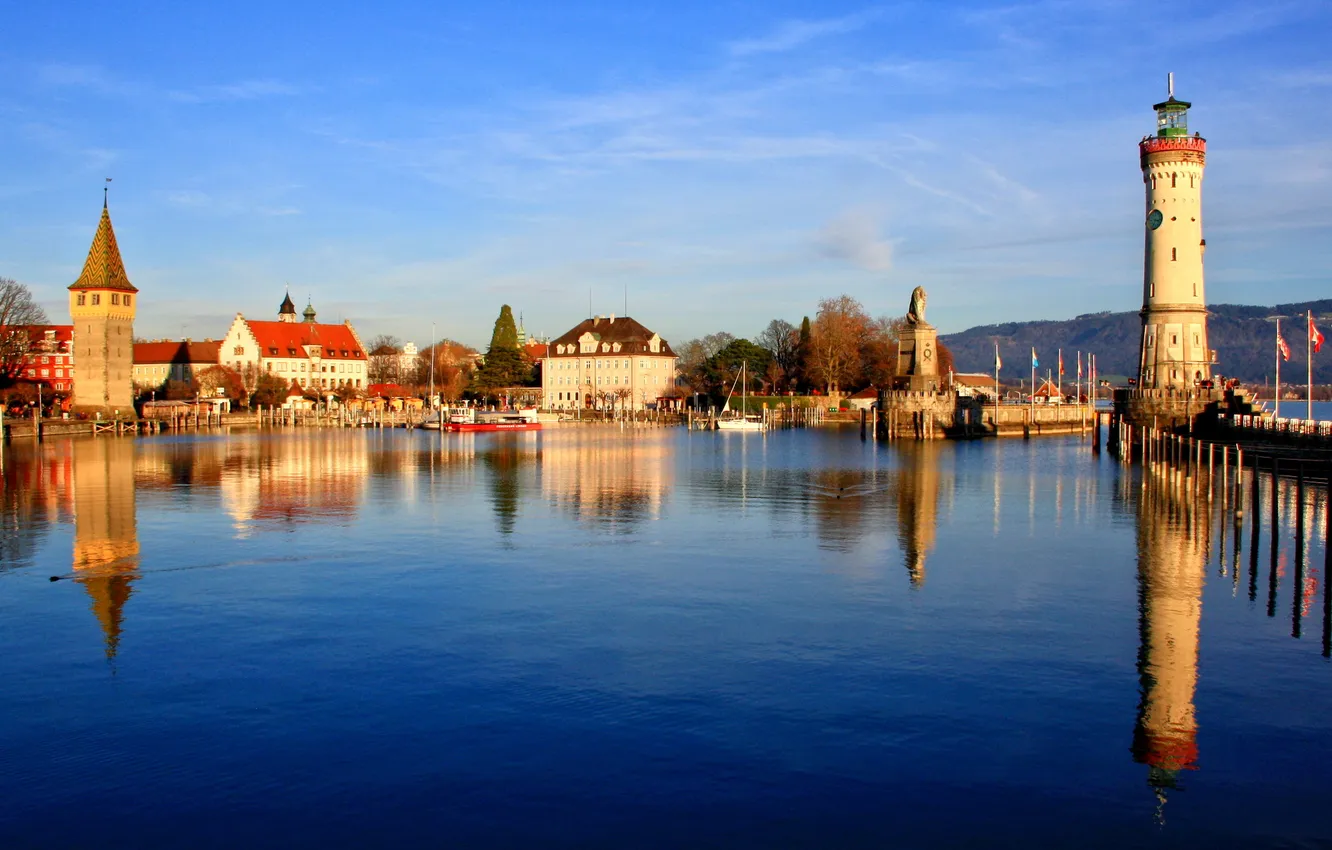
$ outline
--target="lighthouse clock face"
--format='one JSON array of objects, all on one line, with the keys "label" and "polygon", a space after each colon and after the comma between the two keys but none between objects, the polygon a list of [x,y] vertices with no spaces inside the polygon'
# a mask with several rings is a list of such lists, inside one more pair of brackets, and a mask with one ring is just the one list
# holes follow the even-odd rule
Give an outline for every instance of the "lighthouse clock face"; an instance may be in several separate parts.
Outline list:
[{"label": "lighthouse clock face", "polygon": [[1163,221],[1163,213],[1159,210],[1153,210],[1148,217],[1147,222],[1150,228],[1154,230],[1160,227]]}]

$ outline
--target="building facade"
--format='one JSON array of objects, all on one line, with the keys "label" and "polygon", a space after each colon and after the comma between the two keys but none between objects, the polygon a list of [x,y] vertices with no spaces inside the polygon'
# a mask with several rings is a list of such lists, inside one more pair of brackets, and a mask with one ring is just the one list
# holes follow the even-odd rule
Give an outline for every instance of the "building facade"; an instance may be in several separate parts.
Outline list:
[{"label": "building facade", "polygon": [[336,325],[317,323],[315,309],[308,304],[299,322],[289,295],[281,304],[277,321],[252,321],[238,314],[220,344],[219,363],[240,372],[250,387],[259,374],[270,373],[304,388],[330,394],[345,386],[363,391],[367,385],[367,353],[350,322]]},{"label": "building facade", "polygon": [[133,323],[137,307],[137,290],[128,279],[120,254],[105,200],[103,211],[81,275],[69,288],[70,312],[73,323],[74,366],[73,407],[77,412],[110,414],[117,411],[128,412],[133,408],[132,366],[133,362]]},{"label": "building facade", "polygon": [[133,381],[137,392],[163,388],[168,381],[190,382],[204,369],[219,365],[220,342],[211,340],[196,342],[189,340],[172,341],[168,340],[135,343],[133,347]]},{"label": "building facade", "polygon": [[15,381],[39,387],[47,399],[69,398],[73,391],[74,377],[73,325],[32,325],[13,329],[27,335],[27,352],[15,368]]},{"label": "building facade", "polygon": [[1144,277],[1139,387],[1146,390],[1189,390],[1210,379],[1215,355],[1209,348],[1203,270],[1205,242],[1202,236],[1201,194],[1207,142],[1197,134],[1188,134],[1187,113],[1191,104],[1174,98],[1172,77],[1168,100],[1154,105],[1157,115],[1157,135],[1145,137],[1139,144],[1141,170],[1146,191]]},{"label": "building facade", "polygon": [[543,407],[556,410],[593,409],[623,409],[640,410],[655,406],[661,396],[676,384],[677,359],[666,340],[629,317],[616,318],[613,314],[608,317],[598,316],[585,320],[548,344],[546,353],[541,359]]}]

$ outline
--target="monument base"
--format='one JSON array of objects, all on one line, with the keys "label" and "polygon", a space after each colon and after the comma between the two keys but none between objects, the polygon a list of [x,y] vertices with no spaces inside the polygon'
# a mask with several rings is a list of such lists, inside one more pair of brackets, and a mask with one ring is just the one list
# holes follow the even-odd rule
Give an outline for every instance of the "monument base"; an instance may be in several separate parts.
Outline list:
[{"label": "monument base", "polygon": [[894,390],[910,392],[936,392],[942,389],[938,365],[937,331],[933,326],[923,322],[918,322],[902,328],[898,340],[898,353],[893,386]]}]

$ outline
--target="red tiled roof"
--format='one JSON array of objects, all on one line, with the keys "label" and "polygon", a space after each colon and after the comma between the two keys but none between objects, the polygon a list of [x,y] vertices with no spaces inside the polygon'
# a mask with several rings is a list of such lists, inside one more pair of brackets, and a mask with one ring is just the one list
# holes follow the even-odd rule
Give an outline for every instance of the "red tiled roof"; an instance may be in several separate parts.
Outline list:
[{"label": "red tiled roof", "polygon": [[266,357],[306,357],[304,346],[315,345],[321,348],[320,355],[323,359],[344,360],[366,360],[365,353],[348,325],[323,324],[304,322],[291,322],[246,320],[249,329],[258,341],[262,355]]},{"label": "red tiled roof", "polygon": [[405,388],[395,383],[381,383],[369,385],[366,389],[367,395],[374,397],[396,398],[405,397],[410,395]]},{"label": "red tiled roof", "polygon": [[879,392],[875,387],[871,386],[848,397],[851,399],[877,399],[878,393]]},{"label": "red tiled roof", "polygon": [[164,341],[135,343],[133,349],[133,363],[138,364],[166,364],[177,363],[196,364],[200,363],[217,364],[219,360],[220,341],[189,342],[185,341]]}]

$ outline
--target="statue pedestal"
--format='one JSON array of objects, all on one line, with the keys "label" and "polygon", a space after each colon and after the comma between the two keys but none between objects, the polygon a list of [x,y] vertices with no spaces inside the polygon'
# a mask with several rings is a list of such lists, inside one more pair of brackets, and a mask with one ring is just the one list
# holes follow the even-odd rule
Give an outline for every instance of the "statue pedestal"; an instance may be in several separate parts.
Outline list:
[{"label": "statue pedestal", "polygon": [[908,325],[900,332],[897,362],[893,389],[920,392],[942,390],[938,366],[937,331],[933,326],[922,322]]}]

